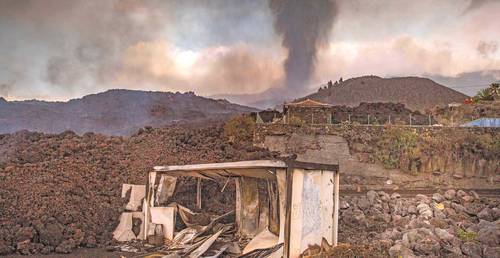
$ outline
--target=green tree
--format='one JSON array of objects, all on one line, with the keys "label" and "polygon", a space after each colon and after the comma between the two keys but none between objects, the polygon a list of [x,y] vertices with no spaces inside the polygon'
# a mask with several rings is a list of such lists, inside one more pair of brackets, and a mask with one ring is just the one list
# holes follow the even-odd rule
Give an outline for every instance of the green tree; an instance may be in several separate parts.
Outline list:
[{"label": "green tree", "polygon": [[474,98],[474,100],[479,101],[479,100],[484,101],[490,101],[495,100],[500,98],[500,84],[498,83],[493,83],[487,88],[483,89],[478,92]]},{"label": "green tree", "polygon": [[490,86],[491,91],[490,89],[492,95],[495,100],[500,98],[500,84],[498,83],[492,83]]}]

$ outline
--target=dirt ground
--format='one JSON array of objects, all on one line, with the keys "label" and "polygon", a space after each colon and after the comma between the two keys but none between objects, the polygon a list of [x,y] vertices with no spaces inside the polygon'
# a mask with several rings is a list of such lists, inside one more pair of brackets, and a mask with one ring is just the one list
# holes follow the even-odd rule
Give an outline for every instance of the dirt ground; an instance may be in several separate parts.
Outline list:
[{"label": "dirt ground", "polygon": [[[80,248],[73,250],[72,254],[66,254],[52,253],[47,255],[43,255],[39,254],[35,256],[45,258],[60,258],[64,257],[81,258],[117,258],[124,257],[128,258],[138,255],[134,253],[120,252],[113,251],[115,252],[106,251],[108,250],[101,248]],[[10,255],[4,256],[7,258],[12,258],[33,257],[33,255],[21,255],[18,254],[14,255]]]}]

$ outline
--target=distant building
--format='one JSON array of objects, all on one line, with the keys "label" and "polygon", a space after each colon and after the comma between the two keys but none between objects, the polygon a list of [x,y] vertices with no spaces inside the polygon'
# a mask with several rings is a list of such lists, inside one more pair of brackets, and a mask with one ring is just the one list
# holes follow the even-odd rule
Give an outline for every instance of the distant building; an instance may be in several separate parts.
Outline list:
[{"label": "distant building", "polygon": [[461,127],[500,127],[500,118],[480,118],[461,125]]},{"label": "distant building", "polygon": [[257,123],[271,123],[276,122],[276,121],[281,119],[282,117],[282,113],[276,110],[264,110],[259,112],[253,113],[252,114],[256,120]]},{"label": "distant building", "polygon": [[283,109],[283,120],[285,124],[291,123],[295,123],[297,122],[311,124],[330,124],[332,116],[332,107],[330,104],[322,103],[311,99],[307,99],[299,102],[289,103],[285,103]]}]

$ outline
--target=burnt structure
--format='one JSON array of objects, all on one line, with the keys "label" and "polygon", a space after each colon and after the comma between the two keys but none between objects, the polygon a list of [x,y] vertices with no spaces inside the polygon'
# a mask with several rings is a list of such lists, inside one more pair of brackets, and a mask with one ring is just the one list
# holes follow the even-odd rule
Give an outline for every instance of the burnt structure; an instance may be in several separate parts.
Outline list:
[{"label": "burnt structure", "polygon": [[328,104],[322,103],[311,99],[307,99],[299,102],[289,103],[285,103],[283,109],[283,120],[285,124],[303,123],[312,124],[330,124],[332,117],[332,106]]}]

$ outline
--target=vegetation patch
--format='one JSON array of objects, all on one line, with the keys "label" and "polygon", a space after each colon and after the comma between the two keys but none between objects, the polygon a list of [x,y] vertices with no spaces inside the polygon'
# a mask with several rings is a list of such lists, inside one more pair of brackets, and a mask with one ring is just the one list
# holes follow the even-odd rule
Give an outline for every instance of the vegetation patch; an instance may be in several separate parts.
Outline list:
[{"label": "vegetation patch", "polygon": [[415,130],[408,130],[404,128],[392,127],[387,127],[383,134],[377,143],[378,148],[375,154],[377,160],[383,164],[385,168],[391,169],[398,168],[404,168],[403,164],[407,163],[407,168],[411,167],[412,163],[416,156],[417,141],[418,135]]},{"label": "vegetation patch", "polygon": [[228,138],[230,142],[237,143],[246,142],[251,141],[255,130],[255,122],[253,118],[247,115],[240,115],[232,118],[227,121],[224,126],[224,135]]},{"label": "vegetation patch", "polygon": [[477,233],[473,231],[466,231],[462,229],[459,229],[457,233],[458,238],[463,241],[466,242],[475,241],[477,237]]}]

